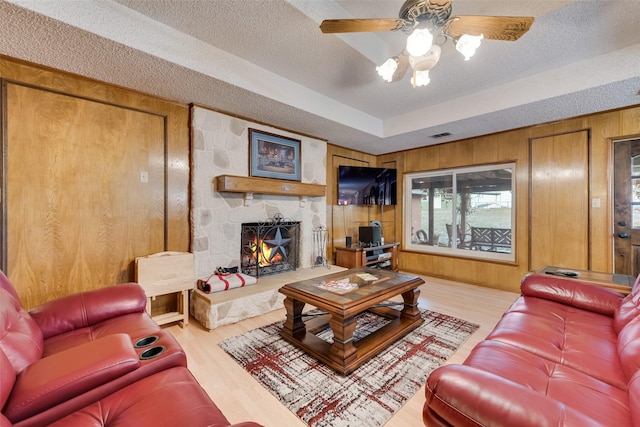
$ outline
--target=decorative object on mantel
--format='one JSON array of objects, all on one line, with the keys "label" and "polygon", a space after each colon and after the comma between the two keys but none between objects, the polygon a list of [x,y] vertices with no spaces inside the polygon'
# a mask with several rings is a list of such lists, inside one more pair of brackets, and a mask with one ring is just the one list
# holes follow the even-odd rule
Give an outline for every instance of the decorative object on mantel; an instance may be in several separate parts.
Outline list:
[{"label": "decorative object on mantel", "polygon": [[197,282],[198,289],[206,293],[219,292],[242,287],[257,284],[257,278],[240,273],[214,273],[205,280],[199,279]]},{"label": "decorative object on mantel", "polygon": [[297,181],[301,181],[301,141],[295,139],[277,135],[249,128],[250,155],[250,175],[256,177],[276,178],[281,179]]},{"label": "decorative object on mantel", "polygon": [[320,225],[313,229],[314,249],[314,262],[311,268],[314,268],[318,266],[324,266],[329,269],[330,266],[326,257],[326,236],[327,230],[325,226]]},{"label": "decorative object on mantel", "polygon": [[[382,426],[419,390],[432,370],[441,365],[478,329],[477,325],[446,315],[430,311],[421,311],[425,323],[347,376],[343,376],[285,341],[280,335],[283,320],[222,341],[219,346],[230,355],[267,389],[296,415],[311,427],[328,426]],[[357,317],[354,337],[357,341],[389,320],[368,312]],[[331,329],[321,332],[321,338],[331,342],[333,338]],[[319,312],[315,310],[305,314],[314,315]]]},{"label": "decorative object on mantel", "polygon": [[294,182],[285,182],[277,179],[235,176],[229,175],[220,175],[215,178],[215,189],[219,192],[244,193],[245,197],[245,206],[250,205],[254,193],[276,195],[299,196],[301,203],[301,207],[303,207],[307,197],[325,197],[325,185],[308,183]]}]

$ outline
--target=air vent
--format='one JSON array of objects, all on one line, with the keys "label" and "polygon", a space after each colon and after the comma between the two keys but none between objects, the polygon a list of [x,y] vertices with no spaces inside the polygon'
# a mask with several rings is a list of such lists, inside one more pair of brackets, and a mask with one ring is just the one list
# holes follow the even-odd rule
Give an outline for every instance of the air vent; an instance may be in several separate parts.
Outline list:
[{"label": "air vent", "polygon": [[432,135],[430,136],[434,139],[443,137],[453,135],[449,132],[443,132],[443,133]]}]

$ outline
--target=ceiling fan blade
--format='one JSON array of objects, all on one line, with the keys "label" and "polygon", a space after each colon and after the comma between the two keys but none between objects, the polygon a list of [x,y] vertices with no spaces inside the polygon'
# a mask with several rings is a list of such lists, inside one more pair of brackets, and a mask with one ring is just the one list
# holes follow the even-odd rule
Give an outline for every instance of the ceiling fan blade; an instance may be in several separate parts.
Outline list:
[{"label": "ceiling fan blade", "polygon": [[404,27],[406,21],[396,18],[390,18],[388,19],[341,19],[325,20],[321,23],[320,28],[323,33],[335,33],[358,32],[374,32],[398,30]]},{"label": "ceiling fan blade", "polygon": [[449,36],[456,38],[464,34],[477,35],[483,34],[485,39],[491,39],[509,41],[515,41],[528,31],[534,21],[533,17],[484,16],[483,16],[457,16],[449,19],[445,24],[443,30]]},{"label": "ceiling fan blade", "polygon": [[392,77],[392,82],[400,81],[405,76],[406,72],[409,67],[409,61],[408,54],[404,50],[397,58],[398,66]]}]

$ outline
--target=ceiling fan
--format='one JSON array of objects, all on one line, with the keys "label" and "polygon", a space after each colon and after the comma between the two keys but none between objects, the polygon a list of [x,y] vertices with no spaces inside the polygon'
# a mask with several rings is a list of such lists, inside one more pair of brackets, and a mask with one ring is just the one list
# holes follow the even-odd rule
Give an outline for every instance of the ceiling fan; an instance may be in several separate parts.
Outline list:
[{"label": "ceiling fan", "polygon": [[406,48],[398,55],[389,59],[376,70],[385,81],[392,82],[401,80],[410,65],[413,71],[411,82],[414,87],[427,85],[430,81],[428,73],[440,60],[441,47],[448,39],[452,39],[458,51],[465,56],[465,60],[469,60],[479,46],[483,38],[507,41],[515,41],[528,31],[534,21],[534,17],[488,16],[451,16],[452,8],[452,0],[406,0],[400,9],[399,18],[347,19],[338,19],[324,20],[319,27],[323,33],[402,31],[408,35]]}]

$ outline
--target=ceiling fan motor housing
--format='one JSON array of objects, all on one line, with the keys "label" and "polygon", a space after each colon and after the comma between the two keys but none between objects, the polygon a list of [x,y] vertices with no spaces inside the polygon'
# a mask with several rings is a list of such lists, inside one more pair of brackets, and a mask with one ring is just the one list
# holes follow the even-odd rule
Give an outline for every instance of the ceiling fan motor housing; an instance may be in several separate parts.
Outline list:
[{"label": "ceiling fan motor housing", "polygon": [[[400,18],[413,24],[417,24],[425,22],[430,22],[434,27],[438,28],[442,27],[451,15],[452,9],[451,1],[447,0],[407,0],[402,6],[399,13]],[[414,29],[412,25],[410,29]]]}]

